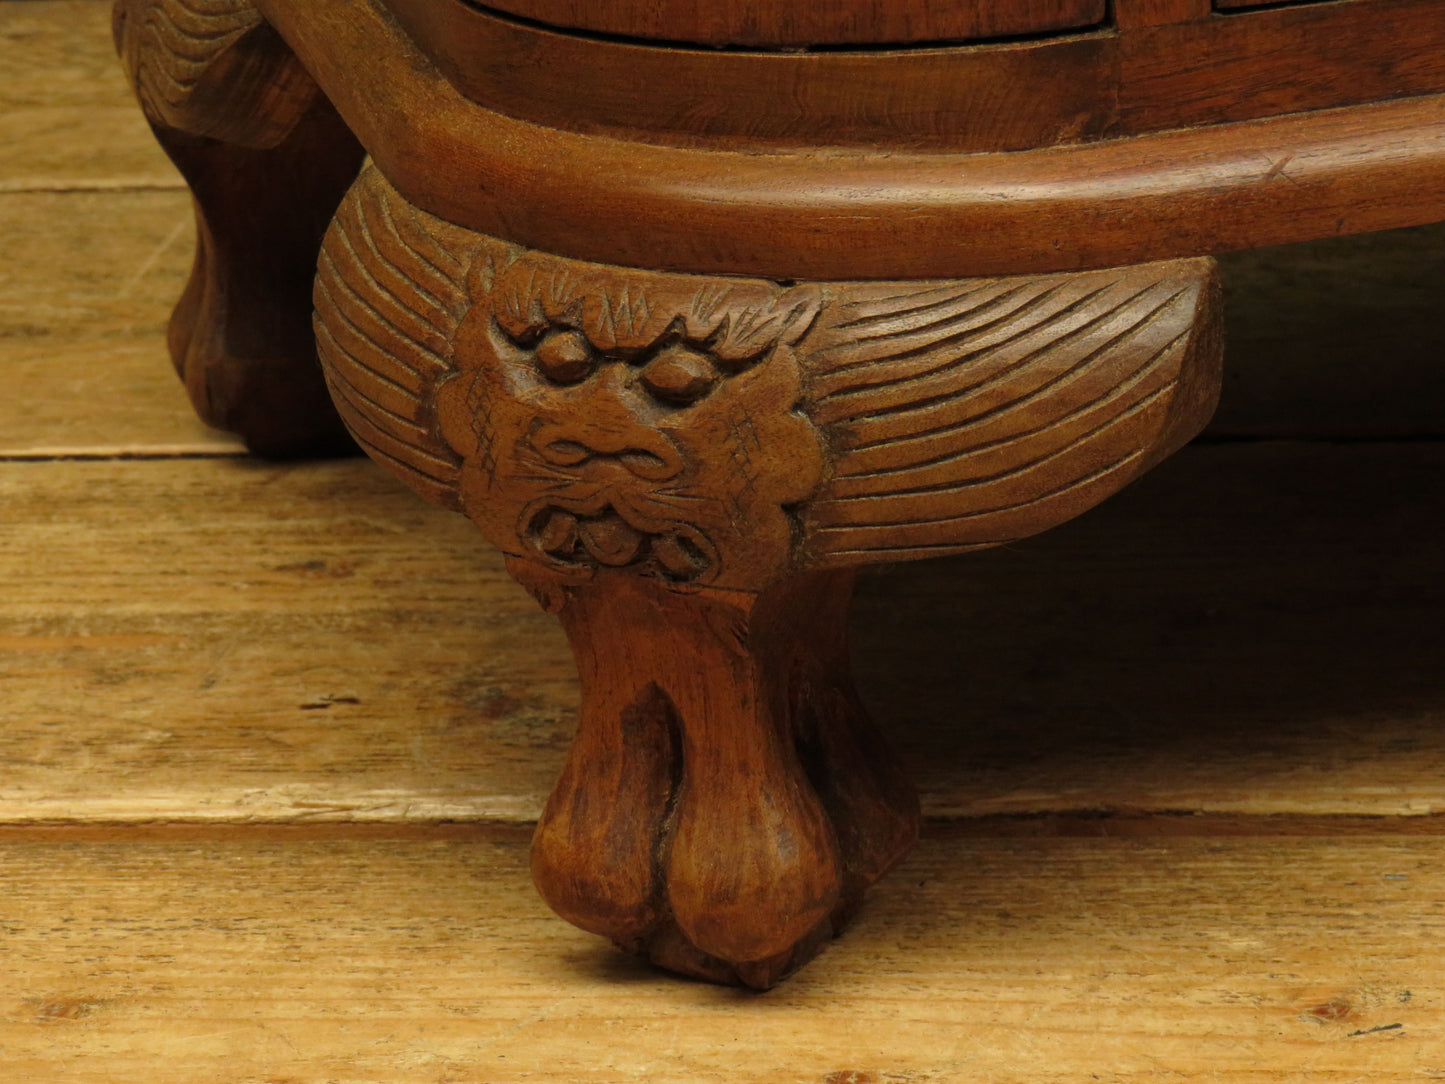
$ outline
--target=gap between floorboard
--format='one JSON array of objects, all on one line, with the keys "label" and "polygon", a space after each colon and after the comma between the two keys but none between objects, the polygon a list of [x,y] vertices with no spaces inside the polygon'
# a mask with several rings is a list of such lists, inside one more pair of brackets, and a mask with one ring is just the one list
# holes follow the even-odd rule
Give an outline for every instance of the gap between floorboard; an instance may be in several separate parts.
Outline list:
[{"label": "gap between floorboard", "polygon": [[[1421,837],[1445,836],[1445,814],[1394,816],[1294,814],[1216,814],[1185,811],[1078,811],[924,819],[923,838],[934,840],[1006,838],[1059,839],[1284,838]],[[0,824],[0,845],[31,843],[137,843],[249,841],[302,842],[351,841],[480,842],[525,841],[533,832],[535,821],[488,820],[391,822],[365,821],[290,822],[276,821],[172,821],[16,823]]]},{"label": "gap between floorboard", "polygon": [[189,445],[163,446],[89,447],[85,448],[71,447],[40,448],[4,451],[0,451],[0,463],[9,462],[40,463],[86,461],[173,460],[235,459],[250,455],[242,446],[229,447],[221,445]]}]

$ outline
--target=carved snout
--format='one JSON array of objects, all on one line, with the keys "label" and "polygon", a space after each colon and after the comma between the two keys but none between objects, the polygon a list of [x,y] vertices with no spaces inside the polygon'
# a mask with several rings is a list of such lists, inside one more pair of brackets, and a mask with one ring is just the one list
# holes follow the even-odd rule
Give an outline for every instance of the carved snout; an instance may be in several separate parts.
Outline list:
[{"label": "carved snout", "polygon": [[554,466],[575,468],[594,461],[614,461],[643,481],[656,483],[668,481],[681,473],[684,465],[681,454],[665,435],[638,425],[575,424],[542,424],[532,432],[531,444],[545,460]]}]

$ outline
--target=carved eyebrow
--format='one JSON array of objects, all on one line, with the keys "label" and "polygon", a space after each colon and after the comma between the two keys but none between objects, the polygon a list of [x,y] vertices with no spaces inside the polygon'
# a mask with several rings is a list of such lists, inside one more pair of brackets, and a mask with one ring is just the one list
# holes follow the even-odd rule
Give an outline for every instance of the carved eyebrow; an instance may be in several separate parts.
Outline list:
[{"label": "carved eyebrow", "polygon": [[528,345],[549,328],[561,327],[580,331],[600,354],[626,360],[641,358],[677,341],[707,353],[723,365],[736,371],[747,367],[775,348],[808,305],[804,300],[779,295],[757,296],[713,283],[690,289],[623,277],[598,284],[599,288],[588,292],[575,274],[514,265],[493,290],[492,309],[501,328],[519,345]]}]

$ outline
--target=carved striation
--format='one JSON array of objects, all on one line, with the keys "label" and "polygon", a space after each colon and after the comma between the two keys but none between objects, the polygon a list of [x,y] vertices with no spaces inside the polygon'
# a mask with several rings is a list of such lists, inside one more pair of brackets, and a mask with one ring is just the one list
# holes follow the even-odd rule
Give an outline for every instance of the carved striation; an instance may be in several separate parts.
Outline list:
[{"label": "carved striation", "polygon": [[206,70],[218,56],[263,22],[260,13],[247,2],[199,3],[194,0],[173,0],[169,3],[152,3],[141,8],[137,33],[140,58],[139,95],[143,107],[157,117],[184,108]]},{"label": "carved striation", "polygon": [[326,246],[317,291],[318,333],[341,408],[359,441],[434,501],[465,510],[504,551],[584,576],[601,567],[628,567],[662,579],[757,590],[790,568],[921,557],[1007,543],[1057,524],[1097,504],[1196,432],[1212,410],[1218,378],[1218,288],[1207,260],[1065,275],[918,283],[829,283],[782,287],[768,282],[636,271],[524,252],[415,210],[373,170],[354,188]]},{"label": "carved striation", "polygon": [[[583,680],[577,739],[533,839],[533,878],[559,914],[667,967],[700,977],[766,988],[808,958],[849,920],[867,888],[905,853],[918,831],[917,801],[849,685],[846,617],[855,564],[996,545],[1043,529],[1093,506],[1192,434],[1207,416],[1217,384],[1217,292],[1207,260],[1086,273],[941,282],[795,282],[657,272],[564,259],[482,235],[417,209],[372,167],[357,174],[363,150],[281,38],[248,0],[117,0],[115,36],[149,120],[192,187],[200,212],[196,270],[170,324],[171,353],[201,414],[275,455],[326,450],[342,423],[369,454],[430,500],[466,513],[508,557],[508,569],[565,625]],[[304,46],[287,5],[262,4]]]},{"label": "carved striation", "polygon": [[353,436],[371,456],[435,503],[459,509],[460,457],[438,436],[435,411],[437,384],[457,370],[452,359],[457,329],[471,305],[466,284],[468,270],[484,240],[386,197],[384,183],[370,170],[358,183],[337,214],[320,254],[314,293],[317,346],[336,405]]},{"label": "carved striation", "polygon": [[1094,273],[919,286],[916,292],[900,292],[895,283],[856,287],[829,312],[810,344],[811,417],[823,427],[835,456],[831,480],[807,511],[807,557],[823,564],[920,557],[1005,543],[1048,528],[1093,506],[1198,431],[1213,409],[1217,351],[1200,352],[1198,330],[1217,320],[1217,288],[1206,260]]},{"label": "carved striation", "polygon": [[206,136],[253,149],[273,148],[285,140],[318,97],[316,84],[249,0],[117,0],[113,10],[113,29],[117,49],[125,63],[141,105],[151,122],[195,136]]}]

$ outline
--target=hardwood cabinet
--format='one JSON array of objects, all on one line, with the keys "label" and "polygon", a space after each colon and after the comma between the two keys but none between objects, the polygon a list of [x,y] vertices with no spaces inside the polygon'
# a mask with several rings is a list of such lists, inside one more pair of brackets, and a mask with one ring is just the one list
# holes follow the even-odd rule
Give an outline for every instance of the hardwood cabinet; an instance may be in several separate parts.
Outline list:
[{"label": "hardwood cabinet", "polygon": [[1118,1],[1112,25],[1099,3],[665,3],[511,0],[503,11],[450,0],[118,0],[116,36],[151,122],[194,188],[204,230],[198,269],[171,326],[177,363],[202,409],[271,451],[312,448],[339,423],[323,409],[308,317],[338,415],[366,451],[428,499],[470,515],[541,604],[564,622],[583,677],[584,708],[574,749],[537,831],[532,872],[547,901],[569,919],[669,968],[706,978],[766,987],[806,960],[913,841],[917,800],[851,689],[844,621],[857,566],[989,548],[1045,530],[1094,506],[1189,440],[1213,410],[1222,350],[1213,252],[1445,219],[1445,1],[1341,0],[1221,14],[1194,0]]}]

